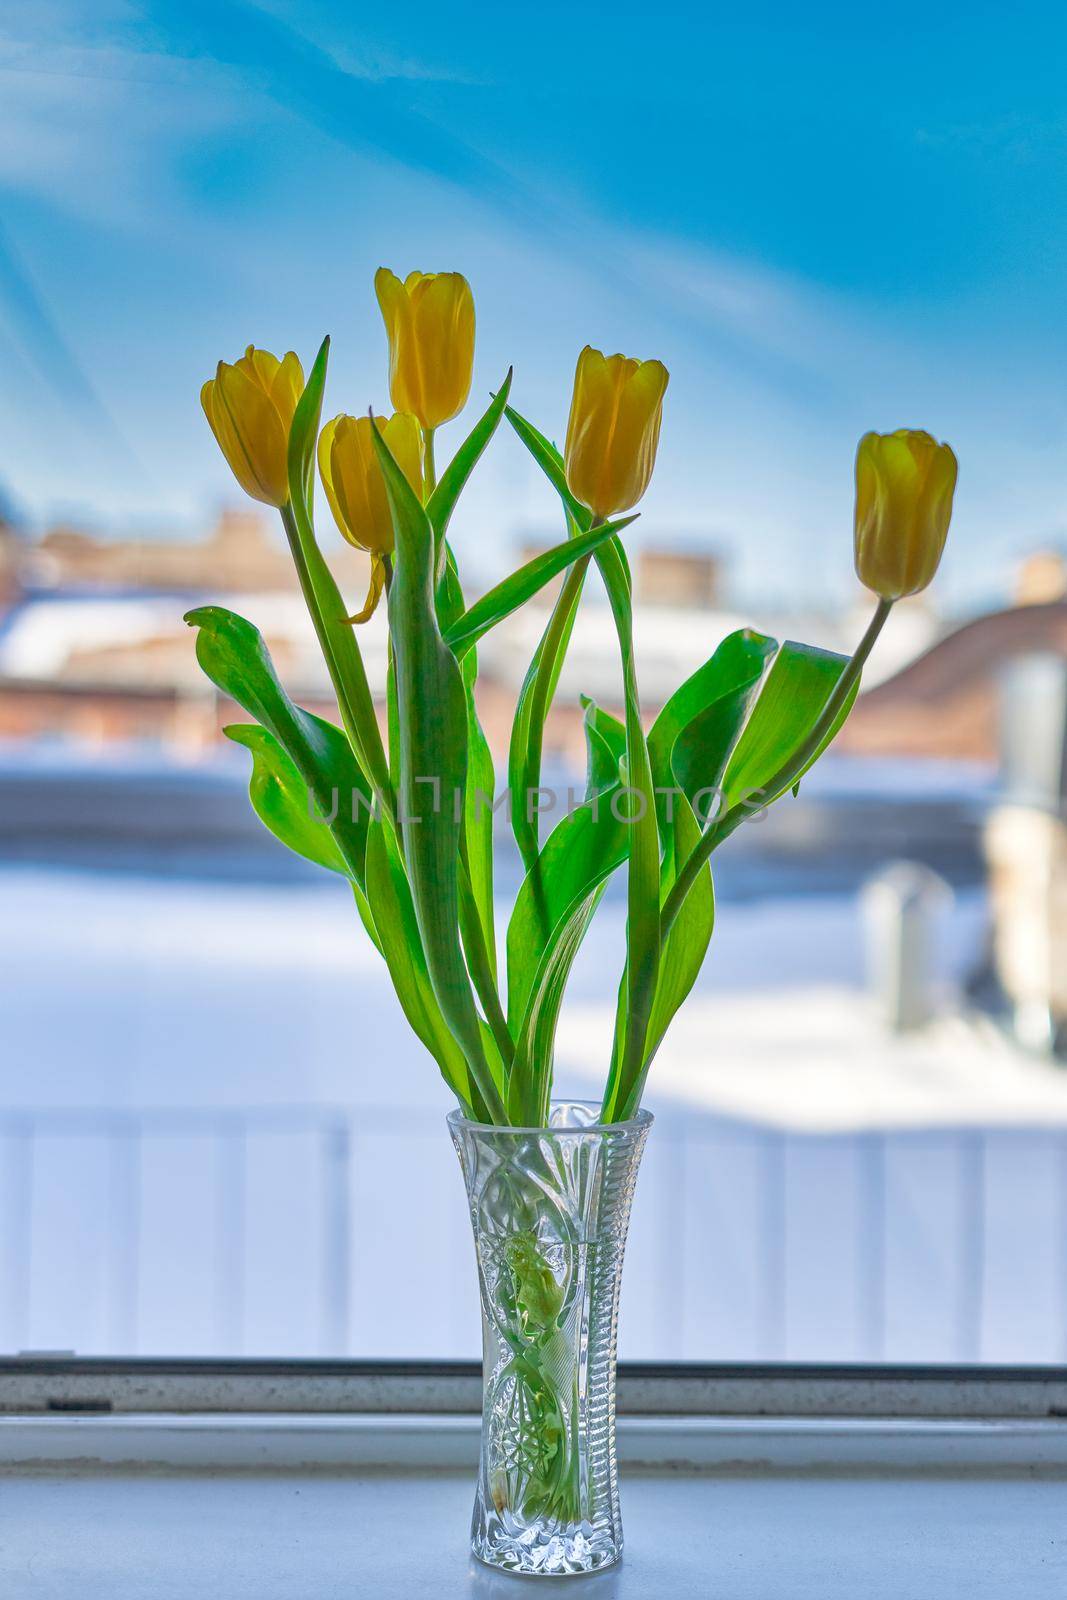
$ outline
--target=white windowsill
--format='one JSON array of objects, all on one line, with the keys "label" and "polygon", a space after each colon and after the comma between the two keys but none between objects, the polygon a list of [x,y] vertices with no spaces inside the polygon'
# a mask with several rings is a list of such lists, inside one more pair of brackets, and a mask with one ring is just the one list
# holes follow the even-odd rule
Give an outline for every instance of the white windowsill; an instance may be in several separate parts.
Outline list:
[{"label": "white windowsill", "polygon": [[[432,1594],[435,1600],[518,1600],[520,1584],[470,1562],[466,1544],[478,1421],[470,1417],[190,1416],[0,1417],[0,1575],[10,1600],[187,1600],[207,1594],[225,1600],[399,1600]],[[577,1594],[623,1600],[904,1600],[1061,1600],[1067,1589],[1067,1425],[1059,1421],[913,1421],[643,1417],[622,1419],[620,1430],[627,1556],[619,1570],[583,1581]]]},{"label": "white windowsill", "polygon": [[[472,1415],[139,1415],[91,1417],[33,1416],[0,1417],[0,1471],[52,1469],[187,1471],[386,1471],[418,1468],[474,1470],[478,1457],[480,1418]],[[905,1472],[911,1474],[1042,1472],[1067,1475],[1067,1422],[1058,1420],[936,1420],[857,1418],[622,1417],[618,1423],[618,1454],[622,1465],[643,1472],[664,1470],[704,1475],[731,1472]]]}]

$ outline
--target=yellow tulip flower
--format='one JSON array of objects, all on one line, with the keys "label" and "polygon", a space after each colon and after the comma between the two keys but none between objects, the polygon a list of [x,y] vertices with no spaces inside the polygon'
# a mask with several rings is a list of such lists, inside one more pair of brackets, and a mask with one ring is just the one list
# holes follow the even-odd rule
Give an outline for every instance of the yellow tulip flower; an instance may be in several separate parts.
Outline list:
[{"label": "yellow tulip flower", "polygon": [[860,441],[856,455],[855,568],[862,583],[884,600],[891,601],[919,592],[930,583],[939,565],[949,528],[958,466],[953,450],[924,431],[902,429],[886,435],[869,432]]},{"label": "yellow tulip flower", "polygon": [[201,404],[217,441],[237,481],[248,495],[260,502],[280,508],[289,501],[287,460],[289,435],[296,406],[305,386],[300,360],[289,351],[280,362],[272,353],[249,345],[244,356],[232,365],[219,361],[216,377],[206,382],[201,389]]},{"label": "yellow tulip flower", "polygon": [[371,554],[371,584],[363,609],[349,620],[357,623],[368,619],[378,604],[386,576],[385,558],[394,550],[394,532],[385,481],[373,444],[372,427],[378,428],[402,472],[421,500],[424,491],[422,435],[416,417],[399,412],[388,419],[340,415],[325,425],[318,440],[318,466],[323,487],[338,529],[349,543]]},{"label": "yellow tulip flower", "polygon": [[465,405],[471,385],[475,329],[474,303],[469,283],[460,273],[411,273],[402,281],[384,266],[375,273],[375,288],[389,342],[391,399],[397,411],[413,414],[425,429],[432,430],[455,417]]},{"label": "yellow tulip flower", "polygon": [[566,479],[571,492],[601,521],[638,503],[647,489],[654,467],[660,431],[663,399],[670,376],[659,360],[641,362],[615,354],[608,357],[588,346],[579,354],[565,446]]}]

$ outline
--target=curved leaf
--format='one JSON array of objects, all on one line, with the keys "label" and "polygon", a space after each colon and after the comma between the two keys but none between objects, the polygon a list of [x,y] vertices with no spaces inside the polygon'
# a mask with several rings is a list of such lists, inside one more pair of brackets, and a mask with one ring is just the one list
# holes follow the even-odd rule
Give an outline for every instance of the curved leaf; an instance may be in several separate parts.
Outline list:
[{"label": "curved leaf", "polygon": [[435,544],[439,557],[454,507],[474,468],[494,434],[506,407],[512,382],[513,371],[510,367],[504,381],[488,407],[459,448],[442,474],[429,499],[426,509],[434,532]]},{"label": "curved leaf", "polygon": [[219,606],[207,606],[188,611],[184,621],[198,629],[196,648],[198,662],[209,679],[262,725],[287,753],[326,820],[348,871],[358,884],[363,882],[367,824],[372,803],[371,790],[341,729],[295,706],[279,682],[264,640],[256,627],[237,614]]},{"label": "curved leaf", "polygon": [[[619,642],[622,664],[627,746],[626,755],[629,814],[628,873],[627,960],[624,976],[625,1002],[619,1007],[612,1069],[605,1097],[605,1115],[611,1104],[625,1100],[629,1085],[640,1076],[648,1022],[656,986],[661,950],[659,901],[660,865],[659,830],[649,752],[641,718],[632,640],[632,587],[625,552],[616,536],[597,549],[594,556],[607,590]],[[561,454],[534,426],[509,407],[505,415],[547,476],[579,530],[585,533],[593,518],[569,490]]]},{"label": "curved leaf", "polygon": [[446,541],[444,566],[436,585],[436,601],[439,626],[444,633],[465,611],[465,600],[455,555],[450,545]]},{"label": "curved leaf", "polygon": [[555,693],[575,621],[590,557],[581,559],[570,569],[532,659],[518,697],[510,739],[508,772],[512,831],[527,872],[536,869],[541,840],[537,816],[530,814],[529,799],[540,787],[544,727]]},{"label": "curved leaf", "polygon": [[485,948],[494,982],[496,973],[496,954],[493,886],[494,878],[493,827],[495,792],[495,769],[491,750],[477,713],[473,676],[465,684],[467,714],[468,766],[468,783],[464,798],[464,851],[474,900],[482,926]]},{"label": "curved leaf", "polygon": [[[475,694],[478,667],[476,650],[472,647],[462,658],[460,666],[466,697],[468,745],[467,789],[464,798],[463,859],[469,874],[472,896],[482,928],[482,939],[490,975],[495,984],[496,958],[493,888],[493,805],[495,797],[495,770],[491,751],[478,715]],[[444,626],[448,618],[455,619],[464,612],[463,595],[454,553],[446,544],[444,572],[437,586],[436,600],[439,623]]]},{"label": "curved leaf", "polygon": [[556,576],[576,561],[598,549],[603,542],[636,520],[635,515],[625,517],[569,539],[536,556],[489,591],[470,607],[445,633],[446,642],[459,657],[492,627],[519,608]]},{"label": "curved leaf", "polygon": [[566,509],[580,531],[587,531],[592,521],[592,514],[572,494],[567,484],[563,459],[557,448],[529,421],[509,406],[505,413],[510,424],[550,481],[562,500]]},{"label": "curved leaf", "polygon": [[[759,809],[777,799],[789,785],[771,794],[765,787],[803,746],[851,658],[829,651],[788,641],[781,646],[729,760],[722,780],[726,808],[742,802]],[[826,736],[803,769],[807,771],[832,740],[849,713],[858,684]]]},{"label": "curved leaf", "polygon": [[633,649],[631,588],[628,568],[619,542],[614,538],[594,556],[602,573],[614,617],[622,661],[625,713],[627,790],[631,801],[629,816],[627,916],[626,1004],[618,1014],[613,1067],[604,1099],[605,1115],[613,1103],[626,1103],[632,1085],[639,1080],[644,1060],[648,1022],[657,984],[661,955],[660,902],[661,862],[658,817],[648,747],[641,717]]},{"label": "curved leaf", "polygon": [[[521,689],[515,715],[509,755],[509,778],[512,830],[528,873],[536,868],[540,844],[537,819],[530,816],[527,798],[540,787],[543,725],[553,699],[572,632],[589,559],[581,558],[571,567]],[[562,458],[553,444],[510,405],[505,412],[509,423],[544,472],[562,500],[572,540],[590,531],[592,514],[569,493]]]},{"label": "curved leaf", "polygon": [[[658,715],[648,736],[649,752],[656,789],[671,789],[678,783],[692,806],[700,792],[719,787],[729,755],[738,737],[769,658],[777,647],[773,639],[747,628],[726,636],[709,660],[676,690]],[[661,826],[665,820],[665,795],[657,795]]]},{"label": "curved leaf", "polygon": [[290,504],[282,509],[282,518],[304,598],[310,613],[338,701],[342,722],[363,771],[389,811],[393,808],[392,787],[375,711],[355,630],[347,620],[348,610],[316,540],[312,518],[315,447],[324,391],[330,340],[325,338],[294,413],[289,440],[288,465]]},{"label": "curved leaf", "polygon": [[590,698],[583,695],[581,699],[584,713],[583,724],[587,749],[587,766],[586,799],[622,783],[626,750],[626,727],[612,715],[601,708]]},{"label": "curved leaf", "polygon": [[[536,973],[557,932],[576,904],[583,900],[627,858],[628,831],[619,797],[621,787],[617,784],[563,818],[550,834],[541,853],[539,875],[527,874],[517,894],[507,933],[508,985],[508,1021],[515,1037],[521,1032]],[[543,906],[538,904],[538,885],[543,892]]]},{"label": "curved leaf", "polygon": [[308,787],[295,764],[272,734],[253,722],[227,725],[223,730],[224,736],[251,751],[253,763],[249,786],[249,796],[254,810],[269,831],[293,852],[318,865],[351,878],[352,874],[326,822],[312,812]]},{"label": "curved leaf", "polygon": [[547,1124],[554,1071],[555,1035],[567,981],[579,948],[606,887],[606,874],[585,896],[574,901],[554,931],[531,985],[522,1028],[516,1046],[515,1067],[510,1084],[509,1110],[515,1121],[540,1125]]},{"label": "curved leaf", "polygon": [[[646,1034],[641,1071],[611,1114],[624,1121],[633,1115],[640,1104],[648,1069],[674,1016],[694,986],[706,956],[714,928],[715,900],[710,866],[704,867],[686,898],[663,944],[657,983]],[[701,826],[685,795],[674,796],[669,825],[672,837],[669,855],[671,862],[685,861],[701,836]],[[664,873],[662,892],[664,899],[674,881],[675,872],[671,868]]]},{"label": "curved leaf", "polygon": [[310,513],[313,502],[315,452],[322,406],[330,344],[328,334],[323,340],[302,393],[295,409],[289,435],[287,465],[291,500],[302,503]]},{"label": "curved leaf", "polygon": [[516,1040],[513,1113],[521,1107],[520,1118],[536,1118],[551,1086],[552,1044],[565,982],[578,947],[607,880],[626,858],[630,834],[619,801],[620,785],[616,783],[560,821],[547,840],[536,871],[528,873],[518,893],[507,933],[509,1025]]},{"label": "curved leaf", "polygon": [[371,435],[384,476],[394,524],[396,564],[389,596],[389,621],[395,661],[400,745],[400,787],[405,858],[432,986],[442,1013],[464,1051],[474,1083],[494,1121],[504,1121],[503,1100],[486,1058],[459,935],[459,872],[467,771],[467,696],[459,665],[441,637],[436,613],[433,531],[425,511],[376,427]]},{"label": "curved leaf", "polygon": [[398,999],[413,1030],[436,1060],[447,1083],[467,1109],[474,1109],[474,1099],[464,1056],[448,1029],[435,998],[429,976],[409,884],[392,829],[377,819],[369,829],[366,858],[367,897],[378,933],[379,941]]}]

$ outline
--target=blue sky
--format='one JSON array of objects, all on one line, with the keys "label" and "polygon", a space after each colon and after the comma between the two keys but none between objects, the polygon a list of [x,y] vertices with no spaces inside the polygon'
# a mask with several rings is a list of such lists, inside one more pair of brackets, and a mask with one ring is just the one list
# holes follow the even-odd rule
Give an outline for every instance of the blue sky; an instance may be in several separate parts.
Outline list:
[{"label": "blue sky", "polygon": [[[584,342],[664,360],[672,372],[659,468],[635,537],[706,540],[726,550],[742,592],[849,593],[852,452],[864,429],[922,425],[956,445],[962,474],[942,597],[966,605],[998,592],[1018,553],[1067,530],[1067,97],[1063,85],[1067,21],[1059,5],[938,4],[925,12],[828,4],[462,6],[365,7],[306,0],[7,0],[0,29],[0,479],[32,520],[70,513],[112,528],[198,528],[232,490],[198,409],[200,381],[250,341],[310,358],[325,330],[335,338],[330,411],[386,405],[384,339],[370,284],[375,266],[463,270],[473,283],[480,322],[474,396],[484,397],[514,361],[517,403],[552,434],[562,434],[575,355]],[[460,536],[472,560],[498,567],[518,535],[554,525],[555,507],[516,444],[503,439],[477,479]]]}]

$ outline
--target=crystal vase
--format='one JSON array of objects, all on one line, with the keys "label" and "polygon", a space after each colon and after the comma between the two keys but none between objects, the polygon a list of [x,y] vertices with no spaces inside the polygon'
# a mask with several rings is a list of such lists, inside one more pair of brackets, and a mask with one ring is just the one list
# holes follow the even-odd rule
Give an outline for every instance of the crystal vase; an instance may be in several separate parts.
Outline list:
[{"label": "crystal vase", "polygon": [[554,1101],[547,1128],[508,1128],[471,1123],[457,1111],[448,1118],[467,1186],[478,1263],[483,1331],[483,1410],[480,1465],[471,1532],[473,1554],[492,1566],[520,1574],[561,1575],[596,1571],[617,1562],[623,1552],[615,1441],[615,1378],[617,1311],[625,1240],[634,1186],[652,1115],[642,1111],[630,1122],[599,1125],[597,1105]]}]

